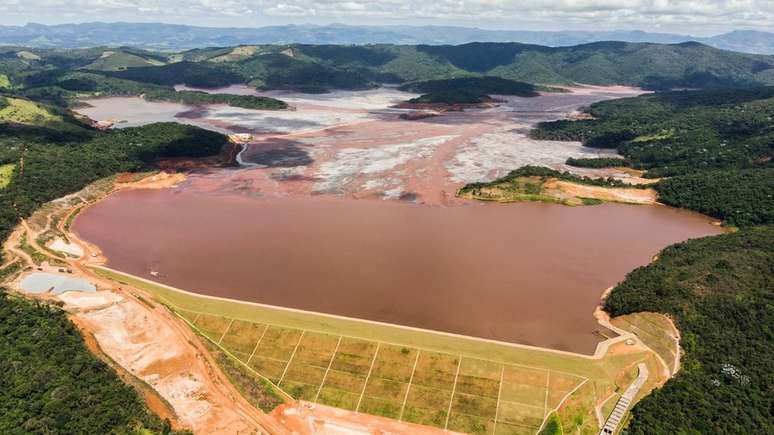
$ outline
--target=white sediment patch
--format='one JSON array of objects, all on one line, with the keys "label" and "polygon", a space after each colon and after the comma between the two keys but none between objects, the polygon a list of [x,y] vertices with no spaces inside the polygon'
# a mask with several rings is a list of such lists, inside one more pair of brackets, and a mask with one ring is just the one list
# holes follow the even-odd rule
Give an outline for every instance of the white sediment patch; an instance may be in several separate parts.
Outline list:
[{"label": "white sediment patch", "polygon": [[65,241],[61,238],[56,238],[48,247],[53,250],[79,257],[83,256],[83,251],[81,247],[77,244],[69,243]]},{"label": "white sediment patch", "polygon": [[393,199],[391,200],[399,199],[404,192],[403,188],[401,187],[397,187],[397,188],[386,190],[384,192],[384,199]]},{"label": "white sediment patch", "polygon": [[114,293],[107,291],[101,291],[97,292],[91,293],[68,292],[58,295],[58,298],[66,304],[64,309],[73,310],[93,309],[95,308],[104,307],[118,302],[122,300],[119,296]]},{"label": "white sediment patch", "polygon": [[139,126],[155,122],[175,122],[197,126],[226,134],[232,133],[231,128],[238,132],[240,128],[262,133],[292,133],[314,130],[367,119],[372,116],[364,112],[343,112],[316,110],[279,111],[269,110],[255,110],[218,105],[207,105],[200,117],[193,118],[177,117],[176,115],[190,110],[196,107],[176,103],[147,101],[139,97],[113,97],[109,98],[83,100],[91,107],[77,108],[77,112],[98,121],[112,120],[117,122],[114,127],[119,128]]},{"label": "white sediment patch", "polygon": [[368,119],[371,117],[366,113],[337,112],[329,111],[309,111],[305,110],[291,111],[263,111],[223,106],[210,106],[206,115],[196,121],[206,124],[210,121],[221,122],[259,132],[272,133],[295,133],[319,129]]},{"label": "white sediment patch", "polygon": [[403,92],[393,88],[383,87],[364,91],[334,91],[323,94],[304,94],[291,92],[273,91],[261,93],[263,95],[269,96],[280,99],[291,104],[303,104],[327,106],[348,109],[357,109],[372,110],[383,109],[418,96],[418,94]]},{"label": "white sediment patch", "polygon": [[224,88],[208,89],[192,88],[182,85],[175,85],[176,90],[193,90],[211,93],[220,93],[238,95],[260,95],[280,99],[292,105],[312,105],[327,106],[346,109],[362,109],[367,110],[382,109],[418,96],[418,94],[401,91],[394,87],[382,87],[375,89],[359,91],[335,90],[327,93],[317,94],[302,93],[290,91],[259,91],[252,87],[245,85],[234,85]]},{"label": "white sediment patch", "polygon": [[392,144],[384,145],[374,148],[346,148],[341,150],[329,161],[322,163],[316,175],[321,180],[315,184],[315,191],[337,191],[360,175],[372,175],[386,172],[415,159],[426,159],[431,157],[439,145],[456,137],[452,135],[425,138],[409,143]]},{"label": "white sediment patch", "polygon": [[28,275],[20,281],[20,286],[23,291],[36,294],[50,292],[57,294],[71,291],[90,292],[96,292],[96,287],[92,283],[84,279],[61,274],[50,273],[46,272],[35,272]]},{"label": "white sediment patch", "polygon": [[460,147],[455,157],[446,163],[446,167],[450,174],[451,181],[465,183],[483,181],[489,181],[505,175],[510,171],[525,165],[541,165],[559,169],[563,169],[567,158],[593,157],[615,155],[611,152],[585,147],[579,142],[545,141],[533,140],[520,133],[508,131],[504,131],[483,135]]},{"label": "white sediment patch", "polygon": [[115,121],[114,128],[134,127],[156,122],[176,122],[185,121],[175,117],[176,114],[187,110],[191,107],[182,104],[167,102],[149,102],[139,97],[110,97],[81,100],[90,106],[74,109],[78,113],[98,121]]}]

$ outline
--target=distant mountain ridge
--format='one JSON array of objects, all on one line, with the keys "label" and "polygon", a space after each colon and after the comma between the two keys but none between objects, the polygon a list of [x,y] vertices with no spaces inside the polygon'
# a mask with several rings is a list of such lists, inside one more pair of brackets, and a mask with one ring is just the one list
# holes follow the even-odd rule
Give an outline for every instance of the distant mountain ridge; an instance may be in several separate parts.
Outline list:
[{"label": "distant mountain ridge", "polygon": [[82,49],[0,47],[0,74],[11,88],[24,88],[27,97],[47,101],[67,100],[76,92],[126,93],[136,94],[149,85],[168,87],[179,83],[194,87],[214,88],[245,83],[260,89],[287,89],[304,92],[325,92],[335,89],[367,89],[387,83],[404,85],[431,80],[491,77],[539,85],[568,85],[579,83],[594,85],[630,85],[652,90],[699,88],[740,88],[774,84],[774,56],[741,53],[714,48],[697,42],[665,44],[604,41],[568,47],[553,47],[516,43],[472,43],[460,45],[338,45],[282,44],[248,45],[194,49],[177,52],[164,52],[125,47],[98,47]]},{"label": "distant mountain ridge", "polygon": [[222,28],[153,23],[113,23],[96,22],[92,23],[53,25],[30,24],[23,26],[0,26],[0,44],[45,48],[79,48],[99,46],[129,46],[159,50],[179,50],[196,48],[250,44],[358,44],[455,45],[473,42],[515,42],[556,47],[577,45],[602,41],[643,42],[670,44],[695,41],[717,48],[756,54],[774,54],[774,33],[750,30],[738,30],[710,37],[699,37],[668,33],[655,33],[640,31],[538,31],[494,30],[449,26],[355,26],[338,24],[326,25],[287,25],[250,28]]}]

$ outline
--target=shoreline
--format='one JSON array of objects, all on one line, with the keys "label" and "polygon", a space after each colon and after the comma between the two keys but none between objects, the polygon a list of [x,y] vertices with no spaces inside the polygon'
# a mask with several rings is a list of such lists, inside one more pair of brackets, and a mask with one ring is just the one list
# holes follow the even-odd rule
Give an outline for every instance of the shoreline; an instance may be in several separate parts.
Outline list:
[{"label": "shoreline", "polygon": [[[610,345],[621,340],[620,336],[604,340],[598,343],[593,354],[586,354],[543,347],[503,341],[441,331],[353,317],[280,306],[202,294],[182,289],[161,283],[102,265],[93,265],[89,268],[103,270],[163,288],[168,290],[192,297],[243,305],[312,316],[324,317],[351,322],[363,323],[385,327],[438,335],[510,347],[555,353],[565,355],[590,359],[602,359]],[[388,343],[392,345],[401,343]]]},{"label": "shoreline", "polygon": [[[342,320],[404,330],[457,338],[515,348],[549,352],[564,355],[598,360],[604,356],[611,345],[622,340],[622,335],[604,340],[598,342],[593,353],[589,354],[491,339],[410,326],[372,320],[280,306],[229,298],[207,295],[175,287],[105,266],[108,260],[103,254],[99,247],[82,239],[73,231],[72,226],[66,232],[67,237],[82,248],[84,252],[85,267],[107,270],[117,274],[127,276],[152,285],[156,285],[184,295],[210,300],[263,308],[318,317]],[[184,181],[186,177],[180,178],[173,175],[157,183],[143,184],[146,179],[115,188],[95,200],[77,208],[78,215],[90,207],[108,198],[113,194],[122,190],[151,188],[156,189],[172,188]],[[608,329],[613,330],[601,322],[595,317],[599,325]],[[422,204],[409,204],[420,206]]]},{"label": "shoreline", "polygon": [[[67,231],[67,236],[81,246],[86,248],[84,258],[89,255],[87,267],[96,267],[139,280],[146,283],[163,287],[188,296],[240,305],[258,307],[266,309],[358,323],[418,332],[481,342],[510,347],[550,352],[571,356],[595,359],[601,358],[612,344],[624,340],[621,330],[610,325],[609,319],[599,319],[598,311],[604,304],[604,300],[616,285],[606,288],[600,295],[593,310],[589,313],[594,319],[595,323],[605,329],[615,332],[617,336],[600,340],[596,344],[593,352],[589,353],[565,350],[463,334],[369,319],[257,302],[228,297],[214,296],[189,290],[160,282],[107,266],[108,260],[99,247],[82,239],[71,229]],[[78,208],[78,214],[106,199],[114,193],[124,190],[151,188],[161,189],[174,187],[186,179],[186,175],[178,173],[169,174],[163,171],[162,181],[155,183],[145,183],[148,178],[119,186],[101,197]],[[486,201],[468,200],[453,206],[463,206],[486,205]],[[325,199],[336,200],[358,200],[363,199],[334,195],[324,195]],[[692,211],[674,208],[677,210],[707,218],[706,216]],[[427,204],[405,203],[407,205],[437,207],[439,205]],[[658,259],[656,255],[642,266],[649,264]],[[277,199],[293,201],[293,197],[282,197]],[[268,201],[276,198],[260,198]],[[395,204],[404,204],[397,200]],[[588,332],[596,337],[600,335]],[[628,204],[617,204],[623,206]]]}]

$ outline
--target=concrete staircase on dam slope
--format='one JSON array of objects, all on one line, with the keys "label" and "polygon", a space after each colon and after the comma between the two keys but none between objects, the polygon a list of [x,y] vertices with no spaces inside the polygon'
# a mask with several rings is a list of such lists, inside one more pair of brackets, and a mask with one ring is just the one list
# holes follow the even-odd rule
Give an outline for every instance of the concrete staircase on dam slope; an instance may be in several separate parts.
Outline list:
[{"label": "concrete staircase on dam slope", "polygon": [[647,366],[643,363],[638,364],[638,375],[637,377],[618,400],[611,414],[598,435],[610,435],[616,433],[618,427],[640,389],[644,384],[648,377],[648,371]]}]

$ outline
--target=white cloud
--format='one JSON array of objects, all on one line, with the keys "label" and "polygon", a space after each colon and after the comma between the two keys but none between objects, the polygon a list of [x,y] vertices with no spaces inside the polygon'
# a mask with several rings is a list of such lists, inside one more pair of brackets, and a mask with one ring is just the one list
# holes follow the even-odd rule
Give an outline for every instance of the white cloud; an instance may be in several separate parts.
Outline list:
[{"label": "white cloud", "polygon": [[358,24],[362,19],[393,24],[419,21],[431,24],[460,23],[489,25],[496,23],[507,26],[528,26],[537,22],[543,27],[554,25],[556,31],[567,27],[580,28],[643,28],[648,30],[662,26],[678,31],[683,24],[693,27],[706,26],[723,28],[744,27],[774,29],[774,1],[770,0],[432,0],[283,0],[279,1],[259,0],[1,0],[0,11],[5,23],[10,19],[46,22],[54,22],[77,11],[80,21],[121,19],[125,20],[203,23],[207,22],[234,23],[241,25],[260,23],[265,24],[292,21],[340,21]]}]

